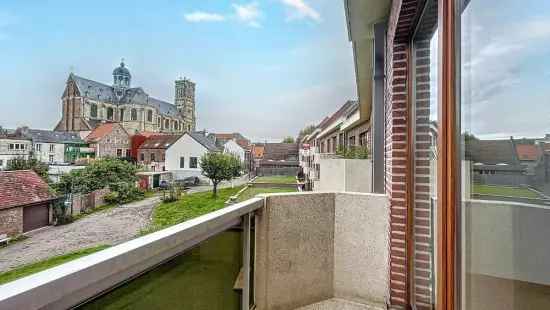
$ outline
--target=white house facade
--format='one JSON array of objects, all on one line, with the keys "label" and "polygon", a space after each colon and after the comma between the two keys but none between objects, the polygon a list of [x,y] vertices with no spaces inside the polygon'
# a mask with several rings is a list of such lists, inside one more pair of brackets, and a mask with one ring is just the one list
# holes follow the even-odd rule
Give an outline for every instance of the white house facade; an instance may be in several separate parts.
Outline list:
[{"label": "white house facade", "polygon": [[27,139],[11,137],[0,137],[0,170],[6,169],[9,160],[17,158],[22,158],[27,159],[29,158],[32,146],[31,141]]},{"label": "white house facade", "polygon": [[202,133],[198,132],[192,132],[190,133],[185,133],[174,143],[166,150],[165,163],[165,170],[172,172],[173,180],[178,180],[194,176],[201,177],[200,158],[208,152],[219,151],[215,144]]},{"label": "white house facade", "polygon": [[245,158],[245,149],[244,149],[238,144],[233,140],[229,140],[224,144],[224,148],[223,152],[227,154],[231,154],[239,158],[240,162],[244,164]]}]

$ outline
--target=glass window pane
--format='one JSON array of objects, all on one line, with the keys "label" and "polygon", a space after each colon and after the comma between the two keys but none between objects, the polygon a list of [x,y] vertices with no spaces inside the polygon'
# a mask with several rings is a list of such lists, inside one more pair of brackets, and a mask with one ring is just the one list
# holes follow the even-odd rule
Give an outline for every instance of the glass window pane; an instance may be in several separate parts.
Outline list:
[{"label": "glass window pane", "polygon": [[550,244],[547,239],[550,234],[550,210],[548,206],[550,191],[550,128],[549,81],[550,63],[547,56],[550,50],[550,2],[541,0],[470,0],[460,7],[461,36],[460,41],[461,110],[462,164],[461,255],[462,309],[550,309]]}]

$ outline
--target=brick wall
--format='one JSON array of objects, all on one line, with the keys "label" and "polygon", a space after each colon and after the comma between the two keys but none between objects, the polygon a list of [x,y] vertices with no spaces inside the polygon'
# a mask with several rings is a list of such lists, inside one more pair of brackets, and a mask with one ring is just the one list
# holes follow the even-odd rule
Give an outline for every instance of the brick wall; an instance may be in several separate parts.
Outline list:
[{"label": "brick wall", "polygon": [[12,208],[4,209],[0,210],[0,234],[7,234],[11,236],[21,234],[23,231],[23,207],[16,207]]},{"label": "brick wall", "polygon": [[409,245],[406,241],[411,239],[408,231],[409,213],[407,180],[411,178],[412,163],[408,159],[411,154],[408,146],[412,139],[408,135],[408,131],[411,121],[408,108],[410,101],[408,94],[409,59],[410,39],[419,10],[417,0],[393,0],[388,25],[386,59],[385,119],[386,119],[385,137],[386,191],[391,201],[390,260],[390,307],[395,309],[408,308],[411,300],[409,284],[410,280],[408,254],[407,249]]}]

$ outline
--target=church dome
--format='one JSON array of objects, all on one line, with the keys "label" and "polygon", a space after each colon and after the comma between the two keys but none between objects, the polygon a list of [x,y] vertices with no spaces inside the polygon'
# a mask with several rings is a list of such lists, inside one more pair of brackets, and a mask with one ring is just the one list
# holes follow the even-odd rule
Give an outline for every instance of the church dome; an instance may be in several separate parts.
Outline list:
[{"label": "church dome", "polygon": [[125,66],[124,62],[121,62],[120,66],[114,69],[113,74],[115,76],[124,76],[131,77],[131,75],[129,71]]}]

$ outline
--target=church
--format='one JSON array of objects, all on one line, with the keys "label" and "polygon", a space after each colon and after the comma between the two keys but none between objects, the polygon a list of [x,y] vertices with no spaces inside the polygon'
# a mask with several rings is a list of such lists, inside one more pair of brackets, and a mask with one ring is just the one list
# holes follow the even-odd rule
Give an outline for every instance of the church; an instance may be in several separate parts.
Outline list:
[{"label": "church", "polygon": [[175,100],[174,104],[163,101],[150,96],[140,87],[131,87],[131,75],[123,60],[119,66],[113,70],[113,85],[108,85],[81,77],[71,73],[68,78],[62,97],[62,118],[54,129],[58,131],[91,131],[102,123],[113,122],[120,123],[130,135],[141,131],[175,133],[190,131],[195,131],[196,125],[195,92],[195,83],[186,78],[175,81]]}]

